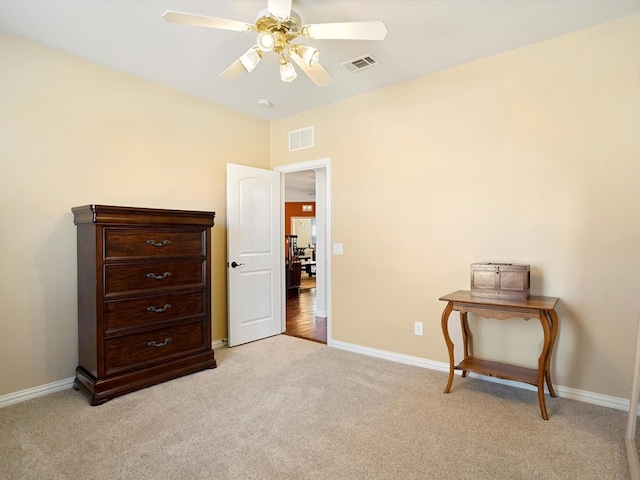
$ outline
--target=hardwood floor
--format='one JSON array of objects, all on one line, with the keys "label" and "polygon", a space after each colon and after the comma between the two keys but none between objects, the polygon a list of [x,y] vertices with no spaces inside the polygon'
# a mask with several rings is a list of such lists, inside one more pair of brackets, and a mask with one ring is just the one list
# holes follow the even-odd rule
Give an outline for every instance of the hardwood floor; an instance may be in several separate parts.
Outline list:
[{"label": "hardwood floor", "polygon": [[326,318],[315,317],[316,305],[316,300],[315,277],[310,278],[303,274],[301,289],[299,296],[287,299],[286,314],[286,329],[285,334],[327,344],[327,337]]}]

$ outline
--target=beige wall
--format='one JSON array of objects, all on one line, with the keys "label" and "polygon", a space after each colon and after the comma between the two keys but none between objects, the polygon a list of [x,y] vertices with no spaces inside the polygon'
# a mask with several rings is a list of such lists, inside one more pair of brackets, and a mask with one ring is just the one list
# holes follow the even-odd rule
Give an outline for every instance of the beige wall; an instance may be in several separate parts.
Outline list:
[{"label": "beige wall", "polygon": [[[448,360],[439,322],[444,304],[437,298],[452,291],[469,288],[469,264],[476,261],[509,261],[529,263],[532,269],[532,294],[560,297],[559,312],[561,324],[554,360],[554,380],[557,385],[628,399],[640,302],[640,136],[637,129],[640,124],[640,14],[286,118],[271,123],[271,165],[276,166],[330,156],[333,212],[333,241],[344,243],[344,255],[332,257],[332,322],[334,340],[440,361]],[[478,354],[535,367],[542,337],[539,321],[483,321],[475,327]],[[287,131],[314,125],[316,147],[292,153],[287,151]],[[424,322],[424,337],[413,336],[414,321]]]},{"label": "beige wall", "polygon": [[[640,36],[640,15],[636,15],[270,123],[261,121],[0,33],[0,262],[1,337],[0,342],[0,396],[73,376],[77,358],[75,232],[70,207],[91,203],[217,211],[213,266],[214,292],[213,339],[225,337],[225,163],[231,162],[267,168],[279,165],[331,157],[334,241],[344,242],[344,256],[333,256],[333,337],[337,340],[438,361],[447,359],[438,319],[444,306],[437,297],[468,286],[469,264],[479,260],[523,261],[532,264],[533,293],[560,297],[561,328],[554,363],[555,384],[618,397],[628,397],[640,300],[640,236],[638,179],[640,175],[640,66],[636,60]],[[479,354],[533,365],[542,336],[535,321],[486,322],[476,325]],[[287,152],[287,131],[314,124],[316,147],[293,153]],[[413,322],[424,321],[425,336],[413,336]],[[242,141],[248,131],[253,142]]]},{"label": "beige wall", "polygon": [[0,33],[0,221],[3,229],[0,238],[0,327],[0,395],[73,377],[77,360],[77,341],[75,228],[70,208],[77,205],[96,204],[216,211],[216,225],[213,229],[213,339],[226,338],[226,162],[230,162],[268,168],[269,124],[76,58]]}]

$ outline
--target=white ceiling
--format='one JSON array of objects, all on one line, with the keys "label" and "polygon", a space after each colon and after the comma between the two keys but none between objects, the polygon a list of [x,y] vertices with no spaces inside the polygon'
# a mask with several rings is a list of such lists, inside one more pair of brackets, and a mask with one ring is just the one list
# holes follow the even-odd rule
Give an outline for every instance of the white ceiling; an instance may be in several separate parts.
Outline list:
[{"label": "white ceiling", "polygon": [[[161,15],[168,9],[253,23],[258,12],[266,7],[266,0],[198,1],[118,0],[1,0],[0,5],[0,30],[85,58],[91,61],[256,117],[272,120],[546,39],[640,11],[640,0],[518,0],[508,1],[468,0],[464,1],[412,0],[293,0],[293,7],[305,23],[382,20],[389,30],[384,41],[301,40],[321,50],[320,62],[335,80],[330,86],[318,88],[301,72],[293,83],[280,82],[276,55],[267,55],[253,72],[230,82],[217,76],[240,55],[256,42],[253,34],[165,23]],[[381,64],[354,74],[339,64],[366,54],[373,55]],[[263,98],[270,100],[273,106],[265,109],[256,102]]]}]

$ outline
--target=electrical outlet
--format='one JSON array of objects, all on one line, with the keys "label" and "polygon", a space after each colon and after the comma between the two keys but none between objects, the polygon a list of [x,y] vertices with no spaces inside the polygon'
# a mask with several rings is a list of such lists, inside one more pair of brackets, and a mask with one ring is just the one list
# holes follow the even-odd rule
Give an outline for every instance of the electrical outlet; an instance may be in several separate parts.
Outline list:
[{"label": "electrical outlet", "polygon": [[414,334],[417,336],[422,336],[423,334],[423,323],[421,322],[415,322],[414,327]]}]

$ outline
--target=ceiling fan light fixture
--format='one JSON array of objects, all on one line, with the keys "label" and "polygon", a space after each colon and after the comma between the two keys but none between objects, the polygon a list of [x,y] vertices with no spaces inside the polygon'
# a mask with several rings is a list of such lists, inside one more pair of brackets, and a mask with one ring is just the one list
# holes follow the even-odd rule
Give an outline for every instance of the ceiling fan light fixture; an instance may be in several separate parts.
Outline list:
[{"label": "ceiling fan light fixture", "polygon": [[257,34],[257,44],[259,48],[263,51],[270,51],[274,48],[276,40],[274,36],[271,32],[267,31],[262,31]]},{"label": "ceiling fan light fixture", "polygon": [[308,46],[302,45],[298,45],[296,50],[299,55],[305,62],[310,67],[314,67],[318,62],[320,53],[318,49]]},{"label": "ceiling fan light fixture", "polygon": [[284,82],[289,82],[293,81],[297,77],[297,73],[295,69],[292,64],[286,60],[280,64],[280,68],[281,80]]},{"label": "ceiling fan light fixture", "polygon": [[255,68],[262,58],[263,52],[256,47],[250,49],[242,55],[239,59],[243,66],[247,72],[251,72]]},{"label": "ceiling fan light fixture", "polygon": [[226,79],[236,79],[244,73],[253,71],[266,52],[274,52],[279,58],[281,81],[292,82],[298,75],[291,61],[295,62],[300,70],[317,86],[322,87],[331,83],[334,79],[319,63],[319,49],[291,42],[301,35],[307,38],[324,40],[381,40],[386,37],[387,29],[384,23],[379,21],[303,24],[298,14],[291,9],[292,0],[267,0],[267,8],[260,11],[257,16],[254,25],[238,21],[181,12],[168,11],[162,16],[167,22],[188,25],[242,32],[253,32],[257,43],[235,61],[219,76]]}]

